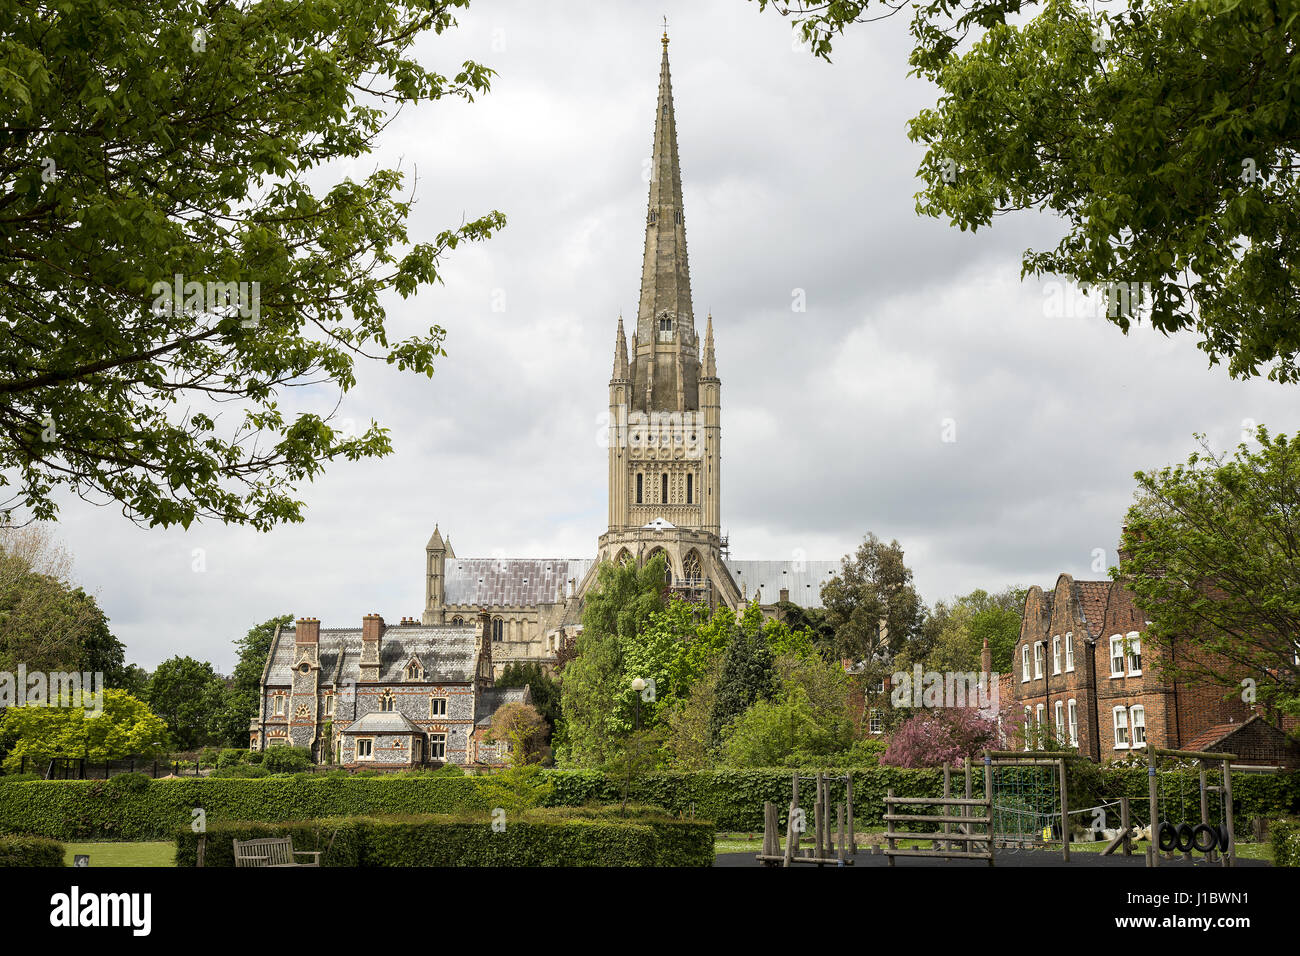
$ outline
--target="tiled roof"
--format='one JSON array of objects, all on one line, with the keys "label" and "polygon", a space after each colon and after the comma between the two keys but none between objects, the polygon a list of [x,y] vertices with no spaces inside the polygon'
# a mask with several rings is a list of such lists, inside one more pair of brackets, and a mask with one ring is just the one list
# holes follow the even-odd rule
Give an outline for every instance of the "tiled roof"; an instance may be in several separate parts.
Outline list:
[{"label": "tiled roof", "polygon": [[727,560],[726,565],[738,587],[751,600],[758,596],[761,603],[774,604],[780,600],[780,589],[788,589],[790,602],[808,608],[821,608],[821,587],[835,574],[841,570],[841,561],[787,561]]},{"label": "tiled roof", "polygon": [[1220,724],[1210,727],[1190,740],[1181,748],[1188,751],[1211,752],[1211,748],[1244,727],[1248,723],[1260,716],[1254,715],[1245,722]]},{"label": "tiled roof", "polygon": [[401,713],[393,712],[372,712],[351,723],[342,733],[349,734],[367,734],[371,733],[404,734],[408,733],[423,734],[425,730]]},{"label": "tiled roof", "polygon": [[1099,637],[1104,623],[1104,619],[1112,583],[1108,581],[1075,581],[1079,604],[1091,636],[1095,638]]},{"label": "tiled roof", "polygon": [[[403,679],[403,669],[412,656],[417,656],[424,670],[424,680],[430,682],[467,683],[472,680],[475,670],[475,649],[476,627],[470,626],[416,626],[387,626],[380,642],[380,681],[399,682]],[[320,664],[324,682],[336,685],[360,679],[361,629],[322,629],[319,635]],[[278,641],[272,650],[266,681],[270,684],[289,684],[294,663],[294,629],[282,629]]]},{"label": "tiled roof", "polygon": [[492,606],[530,606],[556,602],[561,586],[568,594],[568,581],[574,577],[580,582],[594,561],[583,559],[448,558],[445,567],[445,601],[447,605]]}]

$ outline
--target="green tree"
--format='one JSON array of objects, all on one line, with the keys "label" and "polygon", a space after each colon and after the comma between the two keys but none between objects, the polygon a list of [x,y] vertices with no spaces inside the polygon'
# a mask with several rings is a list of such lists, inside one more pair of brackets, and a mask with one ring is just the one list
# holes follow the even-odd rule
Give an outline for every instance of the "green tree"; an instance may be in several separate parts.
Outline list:
[{"label": "green tree", "polygon": [[244,637],[236,640],[237,660],[229,686],[224,692],[222,706],[217,719],[216,733],[222,742],[232,747],[248,747],[249,722],[258,712],[261,679],[277,628],[293,625],[293,615],[285,614],[270,619],[249,629]]},{"label": "green tree", "polygon": [[561,717],[556,752],[561,762],[577,766],[598,766],[607,762],[615,752],[617,741],[631,729],[635,695],[624,669],[624,647],[635,644],[638,634],[647,627],[653,614],[663,609],[665,570],[663,557],[657,556],[640,569],[630,562],[619,566],[606,562],[599,567],[596,586],[588,595],[583,612],[583,630],[577,642],[576,656],[567,664],[561,676]]},{"label": "green tree", "polygon": [[149,707],[164,721],[175,744],[182,750],[191,750],[220,739],[220,715],[225,695],[225,684],[210,663],[198,661],[187,656],[177,656],[162,662],[154,672],[149,685]]},{"label": "green tree", "polygon": [[[1083,0],[924,0],[912,5],[913,73],[937,87],[938,103],[911,120],[909,136],[925,146],[918,211],[975,232],[1010,211],[1050,211],[1065,230],[1055,248],[1025,252],[1022,273],[1064,277],[1106,293],[1107,318],[1124,330],[1144,318],[1160,331],[1194,330],[1212,365],[1225,361],[1231,376],[1300,381],[1300,324],[1295,321],[1300,244],[1296,138],[1293,97],[1297,0],[1130,0],[1109,11]],[[834,38],[852,24],[891,15],[903,6],[891,0],[756,0],[792,14],[815,54],[828,59]]]},{"label": "green tree", "polygon": [[549,733],[553,733],[555,725],[560,713],[560,683],[548,675],[541,664],[528,662],[511,662],[504,667],[501,675],[495,682],[498,687],[518,687],[527,686],[531,693],[532,705],[547,723]]},{"label": "green tree", "polygon": [[[0,320],[7,332],[0,379],[0,484],[11,485],[9,505],[44,519],[56,514],[56,487],[117,502],[132,521],[167,526],[209,518],[261,528],[303,519],[295,486],[318,475],[328,460],[379,457],[392,450],[387,432],[374,422],[358,436],[331,424],[338,402],[322,384],[341,394],[355,385],[358,357],[429,376],[443,351],[441,326],[402,339],[386,319],[384,300],[393,293],[406,298],[439,280],[442,257],[461,242],[486,239],[505,222],[496,211],[419,242],[409,237],[410,189],[401,170],[377,168],[369,174],[343,178],[338,163],[365,160],[395,108],[445,98],[472,99],[488,90],[492,71],[469,60],[446,76],[409,56],[417,39],[449,29],[469,0],[207,4],[175,0],[106,0],[76,5],[8,4],[0,40],[6,52],[0,82]],[[319,407],[289,415],[276,396],[293,385]]]},{"label": "green tree", "polygon": [[905,564],[903,550],[896,540],[886,544],[869,532],[855,554],[843,557],[841,571],[822,586],[821,595],[827,622],[835,631],[835,654],[857,662],[888,659],[920,634],[924,618],[924,605],[914,587],[912,572]]},{"label": "green tree", "polygon": [[546,755],[546,742],[549,735],[548,725],[540,713],[530,705],[514,703],[499,707],[491,718],[490,741],[505,741],[509,749],[509,762],[512,767],[535,763],[541,763]]},{"label": "green tree", "polygon": [[708,730],[709,744],[716,748],[722,744],[729,726],[756,701],[770,699],[777,691],[772,651],[765,639],[761,612],[756,604],[750,604],[738,622],[722,658]]},{"label": "green tree", "polygon": [[120,687],[125,680],[125,648],[110,632],[107,618],[95,599],[70,581],[72,556],[54,539],[47,526],[35,525],[18,528],[0,527],[0,669],[13,671],[22,663],[30,670],[102,673],[108,686]]},{"label": "green tree", "polygon": [[1249,678],[1255,685],[1235,688],[1236,694],[1254,690],[1264,705],[1291,714],[1300,713],[1300,537],[1300,436],[1272,435],[1260,425],[1257,451],[1241,444],[1231,457],[1205,449],[1188,457],[1188,463],[1137,474],[1138,499],[1128,512],[1122,539],[1123,561],[1110,572],[1131,590],[1136,604],[1150,617],[1145,638],[1160,651],[1154,664],[1164,678],[1219,685]]},{"label": "green tree", "polygon": [[7,772],[16,772],[25,757],[29,767],[40,768],[50,760],[57,757],[102,761],[134,757],[148,758],[163,754],[168,738],[166,724],[141,701],[121,690],[105,689],[102,712],[96,713],[83,707],[52,707],[32,705],[8,708],[0,719],[0,748],[5,752],[4,767]]},{"label": "green tree", "polygon": [[903,648],[894,661],[894,670],[908,670],[917,662],[926,670],[965,672],[981,670],[984,640],[988,639],[994,674],[1010,671],[1015,646],[1019,638],[1025,590],[1017,588],[1008,588],[995,594],[979,589],[948,602],[938,600],[927,614],[921,637]]}]

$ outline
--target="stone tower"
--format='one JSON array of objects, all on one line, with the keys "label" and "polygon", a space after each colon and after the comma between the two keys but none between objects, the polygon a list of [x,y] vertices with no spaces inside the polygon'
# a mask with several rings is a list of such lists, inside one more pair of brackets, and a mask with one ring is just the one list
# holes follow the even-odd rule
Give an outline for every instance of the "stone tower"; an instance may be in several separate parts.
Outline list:
[{"label": "stone tower", "polygon": [[600,539],[600,560],[645,562],[662,550],[667,557],[670,585],[689,598],[736,606],[741,596],[723,562],[719,496],[720,434],[720,381],[717,375],[711,315],[707,321],[703,345],[696,330],[691,297],[680,167],[668,57],[668,37],[664,32],[640,295],[630,349],[622,317],[618,321],[609,394],[609,528]]}]

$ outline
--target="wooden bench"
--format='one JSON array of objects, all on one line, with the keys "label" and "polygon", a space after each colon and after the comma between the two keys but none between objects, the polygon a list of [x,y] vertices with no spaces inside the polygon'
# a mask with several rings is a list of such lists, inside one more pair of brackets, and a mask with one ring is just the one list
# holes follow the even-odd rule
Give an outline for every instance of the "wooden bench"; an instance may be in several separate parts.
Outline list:
[{"label": "wooden bench", "polygon": [[[236,867],[267,867],[320,866],[321,851],[293,851],[291,838],[264,838],[244,841],[236,840],[233,843]],[[296,856],[314,856],[313,862],[296,862]]]}]

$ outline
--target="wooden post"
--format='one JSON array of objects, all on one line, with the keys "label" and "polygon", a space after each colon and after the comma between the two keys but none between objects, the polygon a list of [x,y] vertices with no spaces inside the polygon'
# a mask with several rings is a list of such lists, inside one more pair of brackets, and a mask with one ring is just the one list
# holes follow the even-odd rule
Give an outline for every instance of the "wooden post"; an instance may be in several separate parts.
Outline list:
[{"label": "wooden post", "polygon": [[1130,808],[1128,796],[1121,796],[1120,800],[1121,808],[1121,824],[1123,835],[1123,848],[1125,856],[1132,855],[1132,850],[1130,832]]},{"label": "wooden post", "polygon": [[992,764],[991,754],[986,750],[984,758],[984,781],[986,814],[989,821],[987,828],[989,856],[989,865],[994,866],[995,849],[993,815]]},{"label": "wooden post", "polygon": [[[887,789],[886,804],[886,815],[891,817],[894,813],[894,793],[892,788]],[[887,838],[887,847],[890,852],[896,849],[896,843],[893,837],[891,836]],[[886,827],[886,832],[892,834],[894,827],[894,821],[888,819],[885,821]],[[895,867],[895,858],[891,852],[887,858],[889,867]]]},{"label": "wooden post", "polygon": [[[1205,763],[1201,762],[1198,775],[1199,780],[1200,810],[1200,821],[1202,825],[1208,825],[1209,820],[1208,809],[1208,789],[1207,772]],[[1213,846],[1206,856],[1208,862],[1215,862],[1215,849]]]},{"label": "wooden post", "polygon": [[1226,867],[1235,867],[1235,831],[1232,796],[1230,763],[1227,758],[1222,761],[1224,782],[1222,796],[1225,822],[1228,833],[1228,848],[1225,854],[1227,860]]},{"label": "wooden post", "polygon": [[[946,799],[951,797],[951,769],[949,763],[945,761],[943,765],[943,795]],[[946,816],[950,815],[951,805],[945,803],[942,807],[942,814]],[[951,825],[948,821],[943,824],[943,831],[946,835],[951,833]],[[952,848],[950,840],[945,840],[942,844],[944,851],[950,851]],[[947,856],[945,859],[950,860]]]},{"label": "wooden post", "polygon": [[846,857],[845,840],[845,805],[841,803],[837,805],[837,859],[840,866],[844,866]]},{"label": "wooden post", "polygon": [[819,771],[816,776],[816,802],[814,806],[815,822],[815,855],[819,858],[825,858],[824,847],[825,834],[824,825],[825,812],[824,797],[824,783],[823,774]]},{"label": "wooden post", "polygon": [[206,832],[199,834],[196,853],[196,863],[197,867],[205,867]]},{"label": "wooden post", "polygon": [[1148,748],[1148,778],[1149,782],[1148,793],[1150,828],[1149,848],[1150,852],[1148,858],[1152,867],[1158,867],[1160,861],[1158,829],[1159,824],[1158,787],[1157,777],[1156,760],[1154,749]]},{"label": "wooden post", "polygon": [[1058,759],[1063,849],[1063,860],[1069,863],[1070,855],[1070,841],[1071,837],[1069,824],[1068,803],[1068,789],[1066,761],[1063,757]]},{"label": "wooden post", "polygon": [[856,856],[856,841],[854,819],[852,772],[850,769],[846,775],[846,798],[848,822],[848,839],[850,855]]}]

